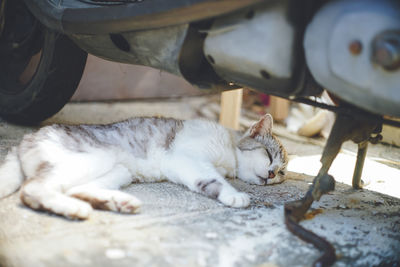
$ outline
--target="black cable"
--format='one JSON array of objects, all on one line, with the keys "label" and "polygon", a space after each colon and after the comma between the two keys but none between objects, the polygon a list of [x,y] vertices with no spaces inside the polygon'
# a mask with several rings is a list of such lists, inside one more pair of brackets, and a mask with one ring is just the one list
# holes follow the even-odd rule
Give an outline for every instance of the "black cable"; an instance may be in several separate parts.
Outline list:
[{"label": "black cable", "polygon": [[79,1],[86,4],[94,5],[107,6],[122,5],[132,3],[142,2],[144,0],[117,0],[113,1],[107,0],[77,0]]},{"label": "black cable", "polygon": [[382,116],[370,113],[364,112],[356,108],[352,108],[344,106],[336,106],[330,105],[320,102],[315,101],[307,98],[297,98],[291,100],[293,101],[310,105],[320,108],[328,110],[336,113],[340,113],[345,114],[352,117],[361,117],[365,120],[369,120],[369,121],[373,120],[381,123],[396,127],[400,127],[400,121],[399,121],[388,119],[383,118]]}]

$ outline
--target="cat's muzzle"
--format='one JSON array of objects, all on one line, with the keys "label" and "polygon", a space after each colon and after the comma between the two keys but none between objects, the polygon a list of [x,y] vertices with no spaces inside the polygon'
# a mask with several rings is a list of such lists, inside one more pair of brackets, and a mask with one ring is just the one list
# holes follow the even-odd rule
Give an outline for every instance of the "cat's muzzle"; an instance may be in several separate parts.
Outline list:
[{"label": "cat's muzzle", "polygon": [[273,171],[268,171],[268,178],[273,179],[271,178],[275,178],[275,172]]},{"label": "cat's muzzle", "polygon": [[267,177],[258,176],[257,174],[257,178],[258,177],[260,181],[260,185],[267,185],[268,183],[268,179],[271,179]]}]

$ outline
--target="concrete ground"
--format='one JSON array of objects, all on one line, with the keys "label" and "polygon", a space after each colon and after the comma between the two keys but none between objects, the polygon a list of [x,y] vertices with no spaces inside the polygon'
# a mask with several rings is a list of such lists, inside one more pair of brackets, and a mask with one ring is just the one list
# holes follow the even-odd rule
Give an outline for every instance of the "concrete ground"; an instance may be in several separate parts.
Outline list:
[{"label": "concrete ground", "polygon": [[[17,193],[0,201],[0,266],[105,266],[259,266],[310,266],[320,253],[312,246],[303,242],[286,230],[283,220],[283,205],[286,201],[298,199],[303,196],[312,180],[312,176],[318,169],[318,163],[323,141],[301,138],[287,133],[283,127],[276,126],[276,131],[292,158],[289,168],[288,180],[281,184],[272,186],[253,186],[234,179],[231,183],[240,190],[249,193],[252,198],[251,206],[246,209],[228,208],[213,200],[192,192],[181,186],[170,183],[133,184],[123,190],[140,198],[144,204],[139,215],[126,215],[96,210],[88,221],[72,221],[42,212],[32,211],[21,204]],[[349,186],[353,170],[355,145],[347,143],[330,171],[338,181],[335,191],[312,205],[317,215],[301,224],[329,240],[334,246],[339,259],[334,266],[400,266],[400,149],[384,145],[371,146],[366,163],[363,179],[368,181],[367,189],[356,191]],[[201,116],[213,117],[217,106],[207,96],[177,100],[115,103],[70,103],[58,114],[46,123],[59,122],[79,123],[84,122],[103,123],[122,119],[136,115],[162,115],[186,119]],[[3,159],[8,148],[21,140],[23,134],[35,129],[0,122],[0,152]]]}]

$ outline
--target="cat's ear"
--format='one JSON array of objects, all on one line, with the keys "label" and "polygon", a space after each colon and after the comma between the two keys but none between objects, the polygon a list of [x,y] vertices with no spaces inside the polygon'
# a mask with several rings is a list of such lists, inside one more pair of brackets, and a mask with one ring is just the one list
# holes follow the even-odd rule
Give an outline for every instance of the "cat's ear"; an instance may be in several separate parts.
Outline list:
[{"label": "cat's ear", "polygon": [[260,120],[252,126],[251,126],[249,130],[250,136],[254,138],[255,136],[259,135],[263,136],[268,134],[272,134],[273,119],[271,115],[269,114],[264,114],[266,115],[262,116]]}]

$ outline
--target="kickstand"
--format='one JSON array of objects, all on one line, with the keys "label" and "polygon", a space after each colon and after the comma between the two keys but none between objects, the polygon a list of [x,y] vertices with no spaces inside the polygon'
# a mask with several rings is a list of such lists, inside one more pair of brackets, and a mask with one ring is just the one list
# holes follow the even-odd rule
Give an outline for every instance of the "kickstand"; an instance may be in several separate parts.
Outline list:
[{"label": "kickstand", "polygon": [[361,175],[367,149],[368,141],[375,143],[382,139],[379,134],[375,137],[371,138],[371,134],[380,132],[381,128],[381,124],[373,121],[356,119],[350,116],[339,113],[337,116],[323,152],[321,159],[322,166],[305,196],[299,200],[286,203],[284,208],[285,216],[285,222],[288,229],[294,234],[303,240],[312,244],[317,248],[322,251],[322,255],[314,262],[313,266],[331,266],[336,260],[335,248],[327,241],[323,238],[306,229],[299,224],[310,207],[314,200],[319,200],[322,195],[330,191],[334,190],[335,184],[334,178],[328,174],[329,168],[339,152],[344,141],[351,140],[359,144],[356,164],[353,177],[353,188],[361,188]]}]

